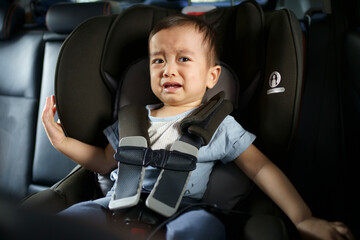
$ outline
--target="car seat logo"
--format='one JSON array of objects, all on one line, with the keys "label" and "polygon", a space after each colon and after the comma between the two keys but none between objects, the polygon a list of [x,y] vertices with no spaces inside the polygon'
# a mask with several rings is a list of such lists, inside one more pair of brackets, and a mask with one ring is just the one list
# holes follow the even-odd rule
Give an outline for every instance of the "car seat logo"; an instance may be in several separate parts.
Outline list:
[{"label": "car seat logo", "polygon": [[281,80],[281,76],[279,72],[276,71],[274,72],[270,75],[269,82],[269,86],[272,88],[274,88],[278,86]]},{"label": "car seat logo", "polygon": [[276,87],[280,84],[281,80],[281,76],[279,72],[275,71],[271,73],[269,79],[269,85],[271,89],[267,90],[267,94],[270,95],[268,94],[280,93],[285,92],[285,88],[283,87]]}]

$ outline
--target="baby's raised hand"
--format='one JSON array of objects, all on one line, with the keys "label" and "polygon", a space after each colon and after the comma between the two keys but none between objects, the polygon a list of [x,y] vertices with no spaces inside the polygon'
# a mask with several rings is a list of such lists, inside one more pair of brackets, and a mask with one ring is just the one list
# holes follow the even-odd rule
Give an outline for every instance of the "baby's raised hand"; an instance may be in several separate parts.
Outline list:
[{"label": "baby's raised hand", "polygon": [[330,222],[320,219],[312,217],[301,222],[296,226],[300,233],[303,239],[307,239],[309,240],[313,239],[336,240],[344,239],[353,240],[355,239],[350,230],[346,225],[341,222]]},{"label": "baby's raised hand", "polygon": [[57,148],[64,142],[65,136],[65,135],[60,123],[56,122],[55,122],[54,118],[56,113],[55,96],[53,94],[51,97],[47,97],[45,105],[42,114],[42,122],[47,135],[52,145],[56,148]]}]

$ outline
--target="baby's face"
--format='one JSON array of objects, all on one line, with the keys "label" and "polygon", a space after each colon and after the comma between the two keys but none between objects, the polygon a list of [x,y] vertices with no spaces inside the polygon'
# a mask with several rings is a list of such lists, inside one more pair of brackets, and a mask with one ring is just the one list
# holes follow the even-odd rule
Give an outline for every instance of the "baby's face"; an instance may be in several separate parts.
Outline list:
[{"label": "baby's face", "polygon": [[203,35],[190,26],[180,26],[162,30],[155,34],[149,42],[150,58],[150,64],[151,86],[154,93],[165,105],[180,106],[199,106],[207,88],[211,88],[216,84],[218,76],[220,73],[220,66],[209,67],[207,56],[208,47],[203,43]]}]

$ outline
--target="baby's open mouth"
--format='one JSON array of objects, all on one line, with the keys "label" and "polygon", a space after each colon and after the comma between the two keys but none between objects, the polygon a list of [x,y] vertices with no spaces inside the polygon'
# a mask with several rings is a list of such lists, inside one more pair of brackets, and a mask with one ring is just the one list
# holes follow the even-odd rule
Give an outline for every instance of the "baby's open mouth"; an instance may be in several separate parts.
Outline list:
[{"label": "baby's open mouth", "polygon": [[166,83],[162,86],[166,89],[171,88],[178,88],[182,87],[182,85],[178,83]]},{"label": "baby's open mouth", "polygon": [[163,88],[166,93],[174,93],[178,91],[178,90],[182,88],[182,85],[176,82],[167,82],[163,84]]}]

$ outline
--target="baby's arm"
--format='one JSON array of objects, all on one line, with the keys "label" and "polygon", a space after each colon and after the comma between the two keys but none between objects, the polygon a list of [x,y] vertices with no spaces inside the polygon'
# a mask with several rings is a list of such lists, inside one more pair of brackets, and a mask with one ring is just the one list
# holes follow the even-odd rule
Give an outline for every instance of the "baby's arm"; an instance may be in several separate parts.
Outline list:
[{"label": "baby's arm", "polygon": [[234,161],[274,202],[284,211],[295,225],[301,234],[306,239],[344,239],[341,237],[345,237],[348,239],[354,239],[350,231],[343,223],[337,222],[328,222],[324,220],[313,217],[310,210],[288,179],[278,167],[274,164],[253,145],[249,145],[251,146]]},{"label": "baby's arm", "polygon": [[116,168],[117,164],[116,160],[113,157],[114,151],[110,144],[104,149],[102,148],[90,145],[69,137],[66,137],[62,128],[60,124],[54,121],[54,117],[56,112],[55,99],[53,95],[51,98],[47,97],[45,106],[42,115],[42,122],[48,137],[51,143],[56,149],[64,154],[77,163],[90,170],[96,172],[104,174],[109,172],[115,168]]}]

